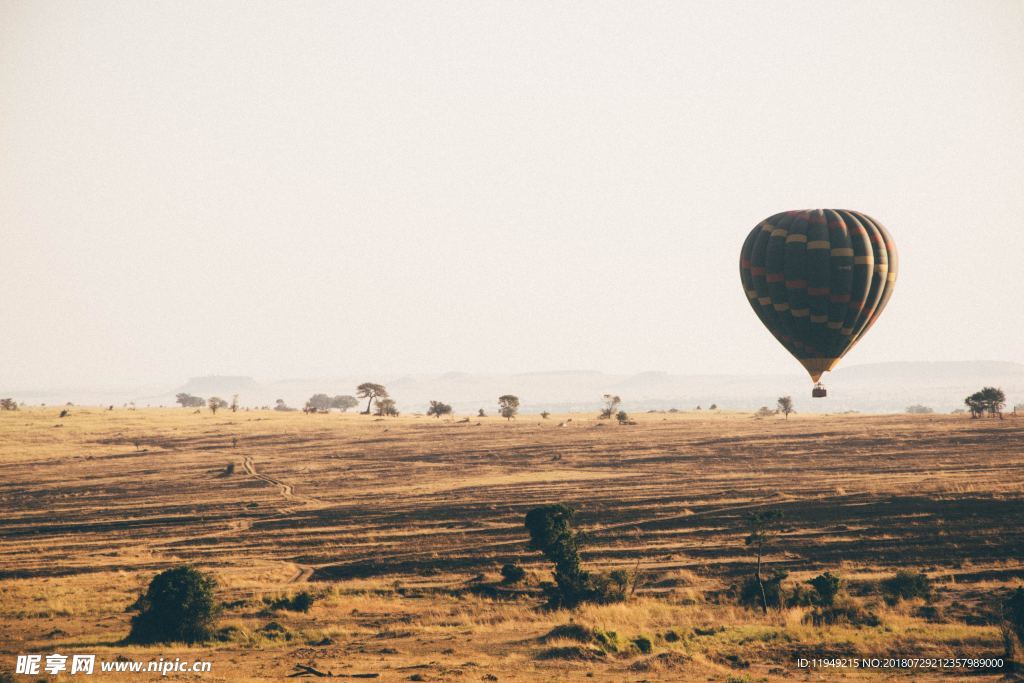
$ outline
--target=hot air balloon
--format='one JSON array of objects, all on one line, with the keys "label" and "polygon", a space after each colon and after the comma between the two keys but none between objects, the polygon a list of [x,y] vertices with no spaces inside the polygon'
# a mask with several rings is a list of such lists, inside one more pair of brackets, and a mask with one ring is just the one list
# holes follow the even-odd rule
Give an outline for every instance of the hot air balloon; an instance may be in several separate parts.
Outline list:
[{"label": "hot air balloon", "polygon": [[815,385],[811,396],[824,397],[827,393],[820,381],[822,374],[833,369],[842,357],[858,342],[878,318],[891,297],[897,276],[898,258],[893,240],[881,223],[863,213],[845,210],[817,209],[790,211],[774,215],[758,224],[748,235],[741,250],[740,265],[741,282],[749,302],[761,321],[776,338],[806,369]]}]

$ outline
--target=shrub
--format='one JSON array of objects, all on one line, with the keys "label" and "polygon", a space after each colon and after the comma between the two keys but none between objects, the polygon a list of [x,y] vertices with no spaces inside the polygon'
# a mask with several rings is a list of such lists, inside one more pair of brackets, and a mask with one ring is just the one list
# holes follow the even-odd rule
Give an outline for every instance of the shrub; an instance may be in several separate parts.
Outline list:
[{"label": "shrub", "polygon": [[894,604],[902,600],[907,600],[916,598],[931,599],[932,593],[931,581],[924,573],[905,570],[899,570],[894,576],[883,581],[881,585],[883,595],[889,604]]},{"label": "shrub", "polygon": [[503,578],[502,583],[510,585],[518,583],[524,579],[526,571],[522,567],[516,564],[504,564],[501,569],[500,572]]},{"label": "shrub", "polygon": [[162,572],[153,578],[144,596],[139,600],[140,612],[132,618],[128,641],[134,643],[182,642],[193,643],[207,640],[212,637],[220,607],[214,596],[216,581],[212,576],[187,565]]},{"label": "shrub", "polygon": [[935,412],[932,408],[918,404],[907,406],[906,411],[909,414],[931,414]]},{"label": "shrub", "polygon": [[834,599],[831,605],[817,607],[806,615],[805,621],[817,626],[837,624],[848,624],[854,626],[863,626],[874,627],[880,625],[881,621],[877,615],[866,607],[863,603],[845,594],[841,594]]},{"label": "shrub", "polygon": [[806,582],[815,590],[817,604],[825,606],[831,606],[842,585],[842,581],[839,576],[832,575],[828,571]]},{"label": "shrub", "polygon": [[[789,575],[786,571],[776,570],[769,576],[763,577],[764,597],[769,607],[781,607],[783,603],[784,593],[781,583]],[[746,579],[740,589],[740,600],[741,604],[752,607],[761,606],[762,602],[761,590],[755,575]]]},{"label": "shrub", "polygon": [[315,597],[308,591],[305,590],[291,597],[282,597],[274,599],[270,598],[264,598],[264,602],[272,609],[282,609],[286,610],[306,613],[310,610],[315,601]]},{"label": "shrub", "polygon": [[644,635],[638,635],[632,639],[632,643],[641,654],[650,654],[653,649],[653,643],[651,639]]},{"label": "shrub", "polygon": [[1018,587],[1010,596],[1003,605],[1003,612],[1004,618],[1007,623],[1013,630],[1019,640],[1024,641],[1024,588]]},{"label": "shrub", "polygon": [[554,583],[548,582],[542,583],[541,587],[548,599],[548,606],[552,608],[572,608],[584,602],[608,603],[624,600],[631,585],[631,574],[620,569],[606,574],[592,574],[582,568],[579,553],[580,535],[573,527],[575,511],[562,503],[533,509],[526,515],[525,524],[530,534],[530,548],[541,551],[554,565]]}]

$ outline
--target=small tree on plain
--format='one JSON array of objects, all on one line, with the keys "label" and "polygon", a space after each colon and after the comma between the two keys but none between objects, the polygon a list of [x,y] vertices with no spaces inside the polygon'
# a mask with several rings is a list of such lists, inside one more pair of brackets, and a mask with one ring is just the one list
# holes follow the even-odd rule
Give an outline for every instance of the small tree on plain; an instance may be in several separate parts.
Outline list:
[{"label": "small tree on plain", "polygon": [[376,408],[376,414],[381,417],[398,416],[399,413],[394,400],[389,398],[381,398],[376,400],[375,404]]},{"label": "small tree on plain", "polygon": [[782,518],[782,511],[778,509],[752,512],[745,515],[745,521],[749,532],[745,540],[746,545],[754,547],[756,552],[756,560],[755,579],[761,594],[763,611],[767,615],[768,607],[768,600],[765,592],[762,574],[762,559],[764,548],[770,543],[771,539],[778,531],[778,526]]},{"label": "small tree on plain", "polygon": [[363,414],[370,414],[371,406],[375,399],[382,398],[380,399],[388,398],[388,393],[385,387],[380,384],[366,382],[361,384],[357,388],[356,396],[359,398],[366,398],[368,402],[366,409]]},{"label": "small tree on plain", "polygon": [[451,405],[438,401],[431,400],[427,412],[427,416],[434,416],[435,418],[439,418],[445,415],[449,415],[453,413],[453,409]]},{"label": "small tree on plain", "polygon": [[316,393],[306,403],[303,410],[308,413],[328,412],[331,406],[331,398],[327,395],[323,393]]},{"label": "small tree on plain", "polygon": [[353,396],[347,395],[336,395],[331,401],[331,407],[339,409],[343,413],[349,409],[358,406],[358,401]]},{"label": "small tree on plain", "polygon": [[984,387],[983,389],[967,397],[964,402],[970,410],[972,418],[982,417],[986,412],[993,416],[997,416],[1002,419],[1002,412],[1006,402],[1005,394],[1001,389],[993,387]]},{"label": "small tree on plain", "polygon": [[542,552],[555,566],[554,570],[555,586],[549,586],[547,591],[550,607],[573,607],[585,600],[591,588],[589,574],[582,569],[578,548],[579,538],[574,526],[575,509],[563,504],[556,504],[533,509],[526,515],[525,524],[530,534],[530,548]]},{"label": "small tree on plain", "polygon": [[795,411],[792,398],[789,396],[778,397],[777,404],[778,411],[785,415],[787,420],[789,415]]},{"label": "small tree on plain", "polygon": [[211,639],[221,608],[215,597],[216,580],[210,575],[186,565],[162,572],[152,579],[145,595],[139,599],[140,612],[132,618],[128,641],[141,644],[178,642],[195,643]]},{"label": "small tree on plain", "polygon": [[273,409],[280,412],[292,411],[293,409],[287,405],[285,401],[279,398],[275,400],[275,405]]},{"label": "small tree on plain", "polygon": [[503,395],[498,398],[499,406],[499,413],[509,421],[517,415],[520,402],[518,397],[514,395]]},{"label": "small tree on plain", "polygon": [[616,418],[619,424],[626,424],[630,422],[628,414],[624,410],[620,410],[616,415]]},{"label": "small tree on plain", "polygon": [[176,396],[176,402],[180,404],[182,407],[189,408],[201,408],[207,403],[203,398],[186,393],[178,393]]},{"label": "small tree on plain", "polygon": [[483,408],[480,408],[478,411],[478,417],[486,417],[486,414]]},{"label": "small tree on plain", "polygon": [[209,408],[214,415],[218,409],[227,407],[228,403],[224,400],[218,397],[214,396],[209,398],[207,403]]},{"label": "small tree on plain", "polygon": [[622,400],[619,396],[610,394],[603,394],[604,407],[599,415],[599,419],[611,419],[613,415],[615,415],[618,410]]},{"label": "small tree on plain", "polygon": [[237,412],[239,408],[239,394],[234,394],[231,403],[229,407],[232,412]]},{"label": "small tree on plain", "polygon": [[907,407],[905,411],[909,414],[933,414],[934,410],[931,408],[920,404],[916,404]]},{"label": "small tree on plain", "polygon": [[0,411],[14,411],[18,410],[18,406],[16,401],[11,398],[4,398],[0,400]]}]

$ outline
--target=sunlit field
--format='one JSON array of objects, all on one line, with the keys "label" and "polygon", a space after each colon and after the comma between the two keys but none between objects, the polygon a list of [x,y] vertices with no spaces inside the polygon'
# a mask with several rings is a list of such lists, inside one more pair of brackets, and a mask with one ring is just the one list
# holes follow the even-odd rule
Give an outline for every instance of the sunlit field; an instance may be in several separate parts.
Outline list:
[{"label": "sunlit field", "polygon": [[[106,657],[211,659],[212,674],[171,674],[170,680],[281,681],[304,665],[323,673],[385,681],[762,680],[902,677],[907,680],[968,678],[968,671],[801,671],[798,657],[1001,657],[1000,602],[1024,577],[1024,419],[981,419],[939,415],[754,417],[705,411],[635,415],[633,426],[598,420],[593,414],[437,419],[420,415],[382,419],[358,415],[172,409],[118,410],[71,407],[69,417],[58,419],[59,408],[33,408],[0,414],[0,669],[12,669],[16,653],[87,652]],[[595,570],[626,569],[640,578],[627,602],[546,611],[538,583],[551,579],[551,565],[528,547],[524,516],[531,508],[560,501],[577,508],[585,565]],[[223,606],[221,639],[190,647],[125,645],[133,604],[156,572],[186,562],[214,574]],[[765,553],[766,570],[786,569],[792,590],[826,570],[843,578],[848,599],[874,618],[874,625],[845,620],[816,625],[812,607],[798,605],[762,612],[738,603],[737,586],[752,573],[755,557],[745,542],[744,513],[780,509],[784,522]],[[900,568],[927,573],[934,583],[934,598],[885,602],[878,585]],[[307,613],[273,607],[273,602],[309,590],[316,601]],[[518,561],[527,571],[522,583],[502,584],[501,566]],[[95,675],[88,680],[127,680],[124,674]],[[999,680],[992,671],[969,680]]]}]

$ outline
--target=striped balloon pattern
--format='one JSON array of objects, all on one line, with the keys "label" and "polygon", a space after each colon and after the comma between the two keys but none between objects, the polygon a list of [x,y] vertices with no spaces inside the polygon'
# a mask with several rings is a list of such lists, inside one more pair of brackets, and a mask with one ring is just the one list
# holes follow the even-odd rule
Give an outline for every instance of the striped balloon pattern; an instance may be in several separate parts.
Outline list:
[{"label": "striped balloon pattern", "polygon": [[801,362],[815,382],[835,365],[863,336],[879,317],[892,295],[898,273],[898,255],[891,236],[882,224],[861,212],[844,210],[817,209],[790,211],[774,215],[758,224],[748,235],[742,247],[740,262],[741,281],[748,300],[758,317],[784,347]]}]

